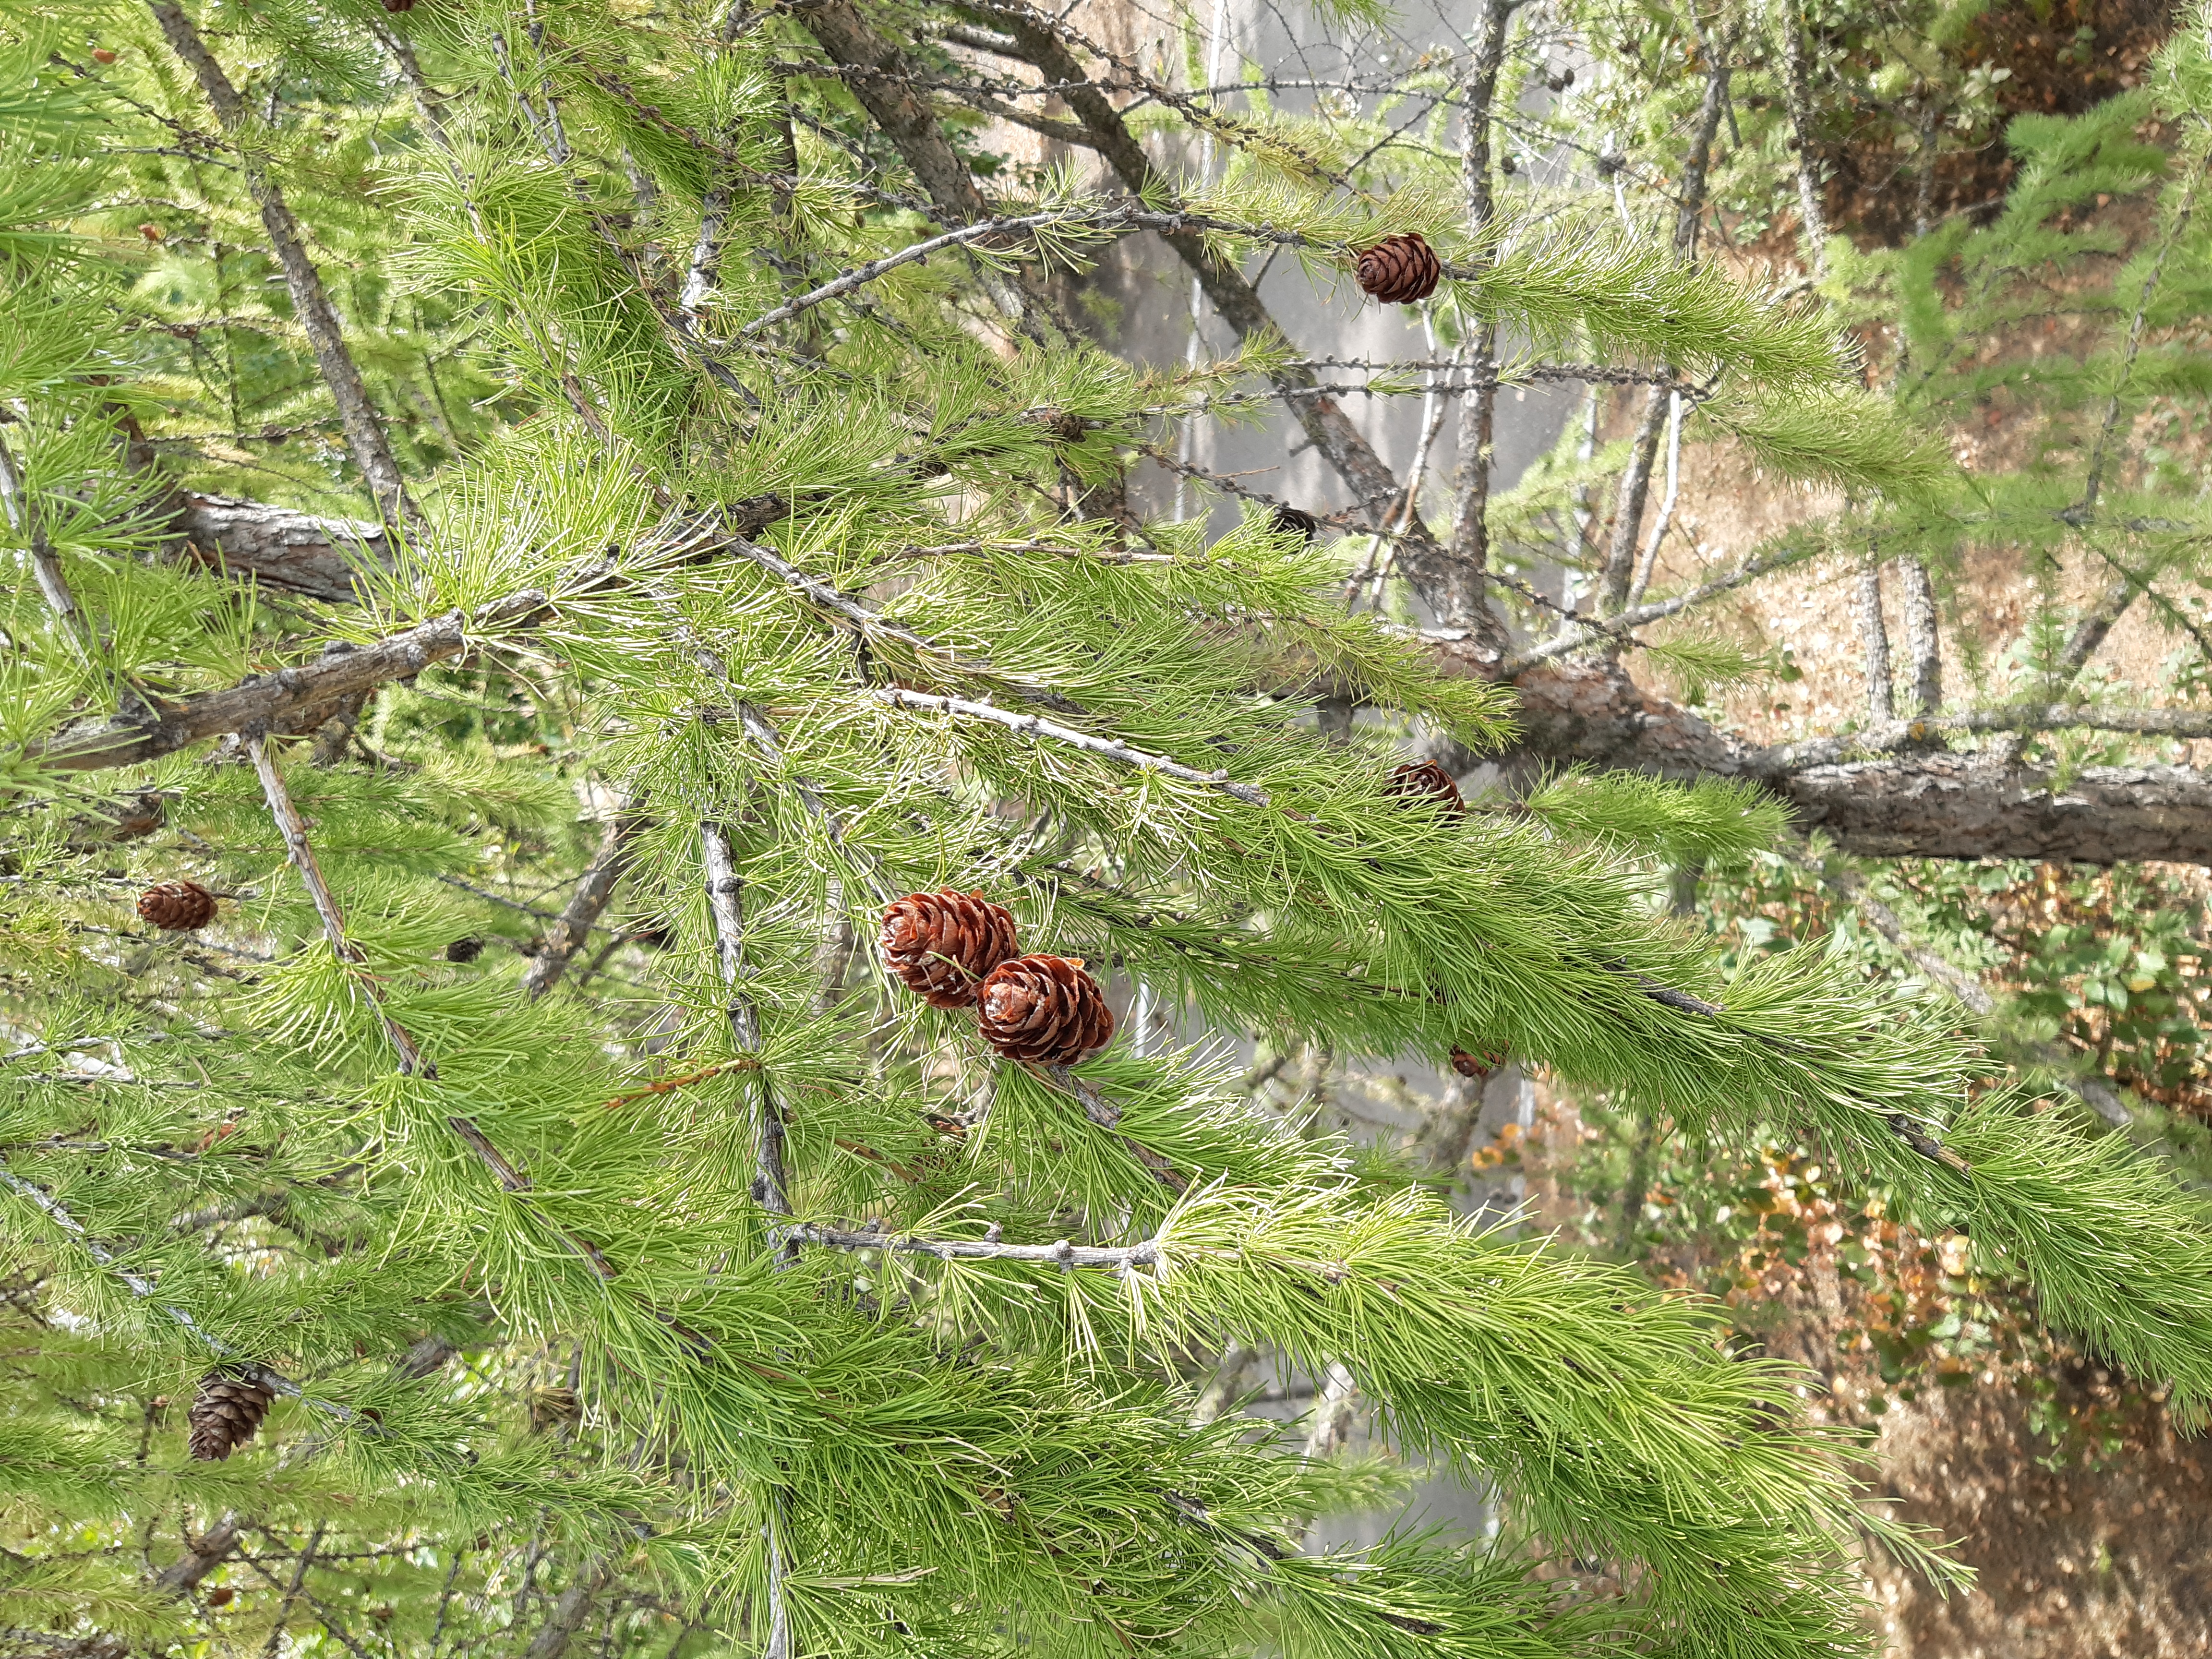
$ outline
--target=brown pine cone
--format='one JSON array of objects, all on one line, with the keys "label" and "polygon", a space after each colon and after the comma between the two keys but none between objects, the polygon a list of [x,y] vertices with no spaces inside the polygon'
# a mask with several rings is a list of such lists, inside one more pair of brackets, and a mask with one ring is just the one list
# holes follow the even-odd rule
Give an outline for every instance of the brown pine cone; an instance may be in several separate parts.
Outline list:
[{"label": "brown pine cone", "polygon": [[1310,543],[1316,539],[1320,531],[1320,521],[1312,514],[1285,504],[1276,504],[1272,510],[1272,526],[1276,532],[1298,535]]},{"label": "brown pine cone", "polygon": [[188,1413],[190,1455],[198,1461],[222,1461],[255,1436],[273,1398],[272,1391],[254,1380],[215,1370],[203,1377]]},{"label": "brown pine cone", "polygon": [[1076,1066],[1107,1048],[1115,1031],[1115,1020],[1095,980],[1085,970],[1082,961],[1042,954],[1022,957],[999,964],[983,981],[978,996],[979,1026],[985,1040],[1008,1059],[1050,1066]]},{"label": "brown pine cone", "polygon": [[209,890],[190,879],[179,879],[158,884],[143,892],[137,901],[137,914],[157,928],[167,931],[187,931],[200,928],[212,921],[216,912],[216,899]]},{"label": "brown pine cone", "polygon": [[1406,803],[1425,801],[1454,816],[1463,814],[1466,809],[1456,783],[1446,770],[1431,760],[1396,765],[1385,787],[1387,793]]},{"label": "brown pine cone", "polygon": [[382,0],[385,9],[389,13],[397,14],[412,10],[417,0]]},{"label": "brown pine cone", "polygon": [[896,900],[884,910],[878,943],[885,967],[933,1006],[954,1009],[975,1003],[978,982],[1000,963],[1019,954],[1013,921],[1008,912],[975,893],[963,894],[948,890],[932,894],[912,894]]},{"label": "brown pine cone", "polygon": [[1385,303],[1412,303],[1427,298],[1437,287],[1442,273],[1439,259],[1423,237],[1415,232],[1390,236],[1358,256],[1354,272],[1363,291]]},{"label": "brown pine cone", "polygon": [[444,951],[445,959],[450,963],[459,964],[473,963],[482,956],[485,943],[481,937],[471,936],[451,941]]},{"label": "brown pine cone", "polygon": [[1485,1079],[1504,1064],[1507,1052],[1505,1045],[1501,1044],[1495,1049],[1486,1048],[1474,1054],[1455,1045],[1450,1052],[1452,1069],[1462,1076],[1472,1079]]}]

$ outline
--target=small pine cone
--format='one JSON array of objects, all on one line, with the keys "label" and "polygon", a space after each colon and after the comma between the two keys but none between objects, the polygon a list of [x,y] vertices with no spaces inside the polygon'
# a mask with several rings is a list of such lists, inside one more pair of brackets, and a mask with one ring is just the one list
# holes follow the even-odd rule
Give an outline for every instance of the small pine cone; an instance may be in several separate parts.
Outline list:
[{"label": "small pine cone", "polygon": [[1272,510],[1272,527],[1279,532],[1298,535],[1310,543],[1317,538],[1320,528],[1319,520],[1312,514],[1285,504],[1276,504]]},{"label": "small pine cone", "polygon": [[410,11],[416,3],[416,0],[382,0],[385,9],[390,14],[398,14]]},{"label": "small pine cone", "polygon": [[450,963],[463,964],[472,963],[482,956],[484,947],[484,940],[479,937],[471,936],[453,941],[444,949],[445,958]]},{"label": "small pine cone", "polygon": [[1462,1077],[1478,1079],[1486,1079],[1504,1063],[1507,1049],[1502,1043],[1495,1049],[1486,1048],[1474,1053],[1456,1046],[1451,1050],[1450,1060],[1453,1070]]},{"label": "small pine cone", "polygon": [[1435,291],[1442,274],[1441,264],[1433,250],[1419,234],[1408,233],[1391,236],[1358,255],[1355,267],[1356,278],[1364,291],[1384,303],[1413,303],[1426,298]]},{"label": "small pine cone", "polygon": [[207,889],[187,878],[158,884],[143,892],[137,901],[137,914],[157,928],[166,931],[191,931],[204,927],[216,916],[216,899]]},{"label": "small pine cone", "polygon": [[270,1389],[251,1379],[216,1370],[209,1373],[202,1379],[188,1414],[190,1455],[198,1461],[223,1461],[237,1448],[253,1439],[274,1396]]},{"label": "small pine cone", "polygon": [[1433,761],[1401,763],[1395,768],[1385,787],[1387,793],[1404,802],[1426,801],[1451,815],[1462,815],[1467,808],[1455,782],[1447,771]]},{"label": "small pine cone", "polygon": [[1085,970],[1082,961],[1042,954],[1022,957],[999,964],[983,981],[978,997],[979,1025],[985,1040],[1008,1059],[1053,1066],[1073,1066],[1097,1055],[1110,1043],[1115,1022],[1095,980]]},{"label": "small pine cone", "polygon": [[975,893],[964,894],[947,890],[933,894],[912,894],[894,901],[884,911],[878,941],[883,960],[889,969],[933,1007],[957,1008],[974,1004],[979,982],[998,965],[1019,953],[1012,919],[1007,911]]}]

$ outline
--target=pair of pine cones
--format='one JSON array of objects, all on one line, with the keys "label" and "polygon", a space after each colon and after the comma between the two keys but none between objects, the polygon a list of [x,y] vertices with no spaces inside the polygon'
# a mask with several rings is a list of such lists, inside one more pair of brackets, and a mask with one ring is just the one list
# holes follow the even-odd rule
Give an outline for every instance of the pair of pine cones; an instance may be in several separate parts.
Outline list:
[{"label": "pair of pine cones", "polygon": [[1358,255],[1354,268],[1356,279],[1363,291],[1385,303],[1414,303],[1431,296],[1442,276],[1442,264],[1433,249],[1418,232],[1392,235]]},{"label": "pair of pine cones", "polygon": [[1098,985],[1079,960],[1046,954],[1020,955],[1011,914],[979,895],[948,890],[907,895],[885,908],[878,942],[888,969],[933,1007],[976,1007],[981,1034],[1000,1054],[1017,1061],[1073,1066],[1104,1050],[1116,1025]]}]

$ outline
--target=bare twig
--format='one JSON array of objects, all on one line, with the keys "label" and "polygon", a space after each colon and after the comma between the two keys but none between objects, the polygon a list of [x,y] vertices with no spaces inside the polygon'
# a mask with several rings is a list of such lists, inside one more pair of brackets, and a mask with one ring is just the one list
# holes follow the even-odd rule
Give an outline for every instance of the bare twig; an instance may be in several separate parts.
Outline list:
[{"label": "bare twig", "polygon": [[[718,957],[727,998],[725,1011],[733,1043],[742,1052],[757,1052],[762,1038],[757,1006],[745,988],[750,976],[745,963],[742,882],[737,872],[726,829],[709,818],[701,825],[702,870],[716,935]],[[751,1196],[770,1217],[785,1218],[793,1214],[789,1196],[782,1119],[765,1073],[757,1071],[747,1073],[743,1085],[752,1117],[757,1162]],[[793,1258],[790,1246],[781,1228],[769,1223],[771,1250],[784,1262]]]},{"label": "bare twig", "polygon": [[1255,786],[1235,781],[1225,770],[1206,772],[1133,747],[1118,739],[1095,736],[1048,720],[1036,714],[1021,714],[966,698],[913,691],[900,688],[872,688],[866,695],[895,706],[942,713],[990,722],[1024,736],[1048,738],[1056,742],[1127,765],[1211,788],[1250,804],[1266,806],[1271,802],[1267,792]]},{"label": "bare twig", "polygon": [[619,805],[606,826],[597,854],[578,882],[561,915],[547,933],[523,981],[525,991],[532,1000],[543,996],[559,981],[574,954],[604,913],[628,864],[636,839],[648,820],[630,805]]},{"label": "bare twig", "polygon": [[[260,781],[270,814],[287,847],[289,860],[309,891],[330,945],[340,959],[358,965],[365,963],[365,955],[346,935],[342,911],[322,875],[307,834],[307,827],[270,752],[266,738],[258,733],[247,738],[246,746]],[[425,1060],[411,1035],[389,1013],[380,986],[373,975],[363,975],[361,981],[378,1006],[383,1028],[398,1058],[398,1068],[403,1075],[435,1078],[436,1067]]]}]

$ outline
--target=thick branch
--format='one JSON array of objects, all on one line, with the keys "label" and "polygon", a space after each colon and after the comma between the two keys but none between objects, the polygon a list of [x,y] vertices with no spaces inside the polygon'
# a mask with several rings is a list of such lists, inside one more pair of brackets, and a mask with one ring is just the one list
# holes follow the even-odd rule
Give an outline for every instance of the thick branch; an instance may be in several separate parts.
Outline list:
[{"label": "thick branch", "polygon": [[1900,581],[1900,598],[1912,678],[1909,717],[1922,718],[1935,714],[1942,703],[1941,651],[1937,608],[1927,566],[1916,556],[1905,555],[1895,562]]},{"label": "thick branch", "polygon": [[[993,210],[966,165],[945,137],[933,108],[905,84],[910,71],[901,47],[876,33],[851,0],[819,0],[798,10],[798,17],[833,61],[842,68],[860,71],[846,77],[844,83],[897,149],[933,204],[957,225],[991,219]],[[1039,300],[1020,274],[1010,279],[985,266],[978,275],[1000,312],[1011,321],[1035,329],[1029,316]]]},{"label": "thick branch", "polygon": [[1786,0],[1778,22],[1783,33],[1785,93],[1796,149],[1796,183],[1801,210],[1801,228],[1808,269],[1817,281],[1826,279],[1827,230],[1821,206],[1813,143],[1812,106],[1804,20],[1796,0]]},{"label": "thick branch", "polygon": [[1868,716],[1874,722],[1887,722],[1894,718],[1893,691],[1888,639],[1882,606],[1881,562],[1871,556],[1861,574],[1857,599],[1859,628],[1864,653]]},{"label": "thick branch", "polygon": [[[1999,857],[2103,864],[2154,860],[2212,864],[2212,775],[2179,767],[2087,768],[2063,781],[2002,754],[1907,753],[1850,760],[1796,748],[1763,749],[1715,726],[1694,713],[1635,684],[1618,662],[1578,658],[1534,667],[1515,680],[1522,729],[1506,761],[1553,766],[1577,763],[1634,770],[1682,780],[1715,775],[1759,781],[1790,805],[1801,828],[1823,830],[1846,852],[1859,856],[1965,859]],[[1437,647],[1446,665],[1479,673],[1479,659],[1454,659],[1454,646]],[[2022,719],[2004,710],[1957,720]]]},{"label": "thick branch", "polygon": [[216,735],[256,729],[274,732],[312,731],[343,701],[392,680],[409,678],[432,664],[461,655],[478,633],[521,621],[545,609],[549,597],[541,590],[527,590],[485,607],[472,618],[459,611],[363,647],[331,644],[317,663],[250,677],[237,686],[172,702],[157,720],[122,716],[80,721],[29,749],[28,757],[50,769],[86,770],[141,763]]},{"label": "thick branch", "polygon": [[185,1553],[155,1576],[155,1587],[166,1593],[180,1595],[195,1587],[232,1556],[242,1538],[246,1525],[235,1510],[226,1510],[210,1530],[196,1540],[188,1540]]},{"label": "thick branch", "polygon": [[263,586],[334,604],[356,603],[365,598],[362,573],[390,566],[394,550],[384,526],[317,516],[260,502],[179,491],[169,526],[190,557],[237,576],[249,576]]}]

